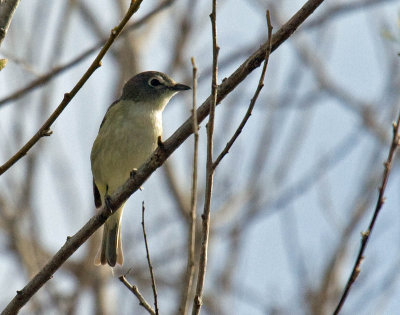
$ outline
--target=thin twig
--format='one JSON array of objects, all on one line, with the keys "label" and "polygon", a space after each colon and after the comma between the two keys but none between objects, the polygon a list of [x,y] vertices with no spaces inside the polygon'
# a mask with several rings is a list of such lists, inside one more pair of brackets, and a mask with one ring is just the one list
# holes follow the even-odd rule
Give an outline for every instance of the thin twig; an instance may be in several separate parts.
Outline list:
[{"label": "thin twig", "polygon": [[264,81],[270,55],[272,47],[272,31],[273,29],[270,18],[269,10],[267,10],[266,14],[268,29],[268,44],[265,56],[265,59],[259,82],[253,97],[250,103],[247,111],[240,124],[232,137],[228,142],[223,150],[219,155],[213,164],[214,170],[218,166],[221,161],[229,151],[235,141],[236,141],[243,129],[251,115],[256,102],[259,95],[261,91],[264,86]]},{"label": "thin twig", "polygon": [[[4,315],[17,313],[29,300],[54,274],[79,247],[88,240],[88,239],[106,220],[112,214],[107,207],[103,206],[75,235],[68,237],[66,242],[39,272],[20,290],[17,293],[3,311]],[[110,203],[111,208],[118,209],[133,193],[137,191],[156,169],[160,167],[165,161],[193,132],[193,125],[192,118],[188,118],[174,133],[171,137],[164,141],[163,149],[158,148],[149,158],[137,171],[135,177],[129,179],[111,196]],[[265,43],[242,63],[230,76],[219,85],[217,99],[218,104],[245,79],[254,69],[260,66],[264,59],[267,47]],[[324,0],[309,0],[303,7],[274,34],[272,42],[272,51],[278,48],[315,10]],[[209,114],[211,98],[207,98],[197,110],[198,123],[202,122]]]},{"label": "thin twig", "polygon": [[155,315],[156,315],[156,313],[148,303],[140,292],[136,285],[131,285],[127,280],[124,275],[122,276],[120,276],[119,279],[133,294],[137,297],[139,301],[139,305],[143,306],[150,314]]},{"label": "thin twig", "polygon": [[215,170],[213,166],[213,139],[215,115],[215,110],[217,102],[218,87],[217,83],[218,65],[218,60],[219,48],[217,44],[217,34],[216,11],[216,0],[212,0],[212,11],[210,15],[212,30],[212,37],[213,65],[211,89],[211,97],[209,105],[209,118],[207,126],[207,151],[206,174],[206,185],[204,207],[202,217],[202,237],[196,290],[192,311],[192,315],[199,315],[202,304],[203,289],[204,287],[207,263],[210,222],[210,214],[212,193],[214,173]]},{"label": "thin twig", "polygon": [[188,245],[187,249],[188,253],[186,273],[185,272],[184,282],[179,310],[179,314],[183,315],[187,314],[189,303],[189,297],[192,286],[194,270],[194,266],[196,223],[197,194],[197,182],[198,160],[198,142],[199,136],[198,132],[199,126],[198,126],[196,109],[197,109],[196,99],[197,89],[197,68],[193,56],[191,59],[193,70],[193,94],[192,107],[193,129],[194,139],[193,162],[192,182],[191,197],[191,203],[189,216]]},{"label": "thin twig", "polygon": [[[42,137],[50,134],[50,127],[75,95],[93,73],[101,65],[101,60],[108,50],[116,38],[121,32],[132,15],[138,10],[142,0],[132,1],[126,14],[118,26],[113,29],[109,39],[91,65],[75,86],[70,93],[66,93],[63,100],[57,108],[48,119],[45,123],[31,139],[8,161],[0,168],[0,175],[2,174],[27,153],[30,148]],[[98,227],[90,234],[82,232],[74,241],[68,242],[69,238],[65,244],[58,252],[59,256],[55,255],[53,263],[49,262],[28,284],[22,291],[18,291],[16,296],[11,301],[2,312],[2,315],[13,314],[17,313],[52,275],[65,260],[62,258],[69,257]],[[86,225],[91,225],[102,224],[102,216],[96,218],[89,221]],[[69,246],[65,246],[69,243]]]},{"label": "thin twig", "polygon": [[0,1],[0,46],[5,37],[9,27],[10,26],[13,15],[20,1],[21,0],[9,0],[5,1]]},{"label": "thin twig", "polygon": [[[106,43],[108,38],[102,39],[92,47],[82,53],[78,56],[74,58],[70,61],[62,65],[56,67],[51,70],[45,74],[42,75],[22,88],[15,91],[1,99],[0,100],[0,106],[4,105],[13,100],[15,100],[23,96],[37,88],[47,83],[52,79],[57,76],[61,74],[65,71],[83,61],[98,49],[102,47]],[[129,32],[138,28],[148,21],[151,18],[172,4],[174,0],[166,0],[161,2],[151,11],[144,16],[133,23],[125,27],[125,32],[120,35],[117,39],[121,38],[129,34]]]},{"label": "thin twig", "polygon": [[154,273],[153,271],[153,267],[151,261],[150,256],[147,239],[147,235],[146,233],[144,219],[145,207],[144,200],[142,203],[142,223],[141,221],[143,233],[146,251],[146,256],[150,273],[151,277],[152,287],[154,299],[155,313],[157,315],[159,314],[158,304],[157,297],[157,291]]},{"label": "thin twig", "polygon": [[143,0],[133,0],[126,14],[117,27],[113,28],[109,38],[97,56],[88,69],[69,93],[65,93],[62,101],[56,109],[42,126],[36,133],[19,151],[0,167],[0,175],[6,171],[20,159],[27,154],[27,153],[42,137],[50,134],[50,128],[51,126],[74,97],[94,72],[98,68],[101,66],[101,61],[104,56],[123,29],[133,14],[139,9],[140,5]]},{"label": "thin twig", "polygon": [[393,122],[393,135],[391,144],[387,159],[384,165],[384,169],[383,176],[375,209],[367,230],[362,233],[361,244],[357,258],[354,265],[350,276],[346,284],[344,291],[338,304],[333,314],[335,315],[339,314],[340,311],[345,302],[351,288],[351,287],[356,280],[358,276],[361,271],[361,265],[364,258],[364,253],[369,239],[380,211],[385,201],[384,195],[387,184],[392,166],[395,153],[398,148],[400,144],[399,126],[400,124],[400,112],[396,122]]}]

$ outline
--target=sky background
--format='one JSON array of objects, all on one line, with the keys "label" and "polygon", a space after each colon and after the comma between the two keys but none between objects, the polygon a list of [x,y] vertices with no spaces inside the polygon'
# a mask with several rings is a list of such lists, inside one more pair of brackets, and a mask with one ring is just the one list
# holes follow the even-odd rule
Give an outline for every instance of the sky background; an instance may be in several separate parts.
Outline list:
[{"label": "sky background", "polygon": [[[372,215],[391,137],[391,122],[395,120],[399,111],[399,70],[400,30],[398,26],[400,1],[355,1],[377,3],[337,11],[353,1],[337,1],[323,3],[291,38],[280,46],[271,56],[263,90],[249,121],[240,137],[216,171],[212,215],[212,232],[205,290],[206,297],[205,314],[312,314],[311,295],[319,293],[331,259],[338,258],[331,292],[320,311],[325,315],[331,313],[346,282],[360,245],[360,233],[365,230]],[[93,74],[52,127],[53,134],[39,142],[29,154],[35,157],[33,169],[25,157],[0,177],[0,210],[2,214],[27,208],[18,224],[18,232],[29,240],[32,232],[38,245],[52,256],[64,243],[66,238],[81,228],[95,212],[91,186],[90,151],[106,109],[120,95],[122,83],[137,72],[151,70],[167,72],[178,82],[191,84],[191,57],[195,58],[199,71],[198,106],[210,95],[212,54],[210,21],[211,3],[206,1],[175,1],[171,6],[129,35],[118,40],[102,62],[102,66]],[[94,45],[120,21],[121,13],[116,2],[103,0],[84,2],[96,22],[92,23],[80,5],[72,5],[73,1],[32,2],[22,1],[18,7],[8,34],[0,50],[0,56],[9,58],[8,66],[0,73],[0,100],[56,66],[67,62]],[[186,263],[186,228],[163,169],[159,169],[127,203],[123,220],[123,238],[126,261],[125,270],[133,266],[147,277],[145,267],[146,261],[141,232],[141,202],[145,200],[147,230],[159,286],[159,301],[162,314],[173,314],[179,294],[176,288]],[[400,262],[399,168],[396,159],[385,195],[387,199],[369,242],[361,273],[351,292],[342,314],[397,314],[399,309],[400,283],[398,277]],[[268,38],[264,10],[270,9],[275,32],[303,5],[305,1],[241,1],[225,0],[218,3],[219,82],[230,74]],[[3,163],[31,137],[72,87],[94,59],[92,55],[40,88],[0,107],[0,156]],[[257,69],[217,108],[215,155],[222,150],[240,122],[254,93],[261,69]],[[32,272],[10,248],[12,235],[3,220],[0,236],[0,282],[4,288],[0,298],[0,306],[5,305],[26,282]],[[94,314],[96,309],[91,283],[82,285],[78,277],[65,270],[56,273],[47,291],[70,297],[80,286],[79,297],[75,301],[77,314]],[[132,309],[140,313],[136,300],[106,268],[101,268],[111,314],[129,314]],[[179,189],[187,200],[190,196],[192,145],[192,136],[168,159]],[[170,136],[190,115],[191,93],[175,96],[164,112],[164,139]],[[200,128],[199,201],[198,213],[202,212],[206,143],[204,122]],[[185,16],[191,22],[191,29],[178,66],[173,66],[173,53],[183,30],[179,24]],[[78,264],[90,259],[88,246],[83,246],[70,259]],[[141,18],[157,5],[158,1],[144,1],[133,21]],[[50,306],[44,313],[62,312],[46,293],[36,301]],[[140,284],[151,302],[151,287],[136,272],[131,280]],[[26,203],[21,203],[28,171],[31,182]],[[349,231],[345,230],[358,209],[364,209]],[[222,277],[232,265],[232,272],[227,283]],[[241,232],[234,243],[234,227]],[[124,53],[125,45],[131,45],[131,54]],[[93,266],[87,270],[95,273],[100,268]],[[135,65],[130,70],[126,58]],[[20,314],[29,314],[28,306]]]}]

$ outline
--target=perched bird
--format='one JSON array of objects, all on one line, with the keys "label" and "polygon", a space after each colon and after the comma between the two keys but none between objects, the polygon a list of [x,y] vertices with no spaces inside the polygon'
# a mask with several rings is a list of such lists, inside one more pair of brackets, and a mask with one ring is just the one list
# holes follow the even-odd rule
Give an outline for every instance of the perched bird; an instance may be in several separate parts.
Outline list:
[{"label": "perched bird", "polygon": [[[93,189],[96,208],[104,204],[106,196],[112,195],[116,189],[128,179],[132,170],[141,166],[157,147],[157,142],[162,133],[162,112],[169,101],[177,92],[190,89],[188,86],[174,82],[170,77],[163,73],[148,70],[133,77],[125,84],[121,97],[109,107],[104,117],[91,151],[91,165],[93,177]],[[95,265],[107,264],[113,267],[117,264],[123,265],[123,258],[120,225],[124,204],[117,211],[108,218],[104,225],[102,240],[100,249],[95,259]]]}]

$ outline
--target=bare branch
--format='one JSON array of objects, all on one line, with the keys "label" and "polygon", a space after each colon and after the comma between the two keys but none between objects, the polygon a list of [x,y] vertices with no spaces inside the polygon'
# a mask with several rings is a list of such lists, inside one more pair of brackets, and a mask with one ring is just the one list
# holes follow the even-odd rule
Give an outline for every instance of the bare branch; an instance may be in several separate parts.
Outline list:
[{"label": "bare branch", "polygon": [[207,151],[206,174],[206,183],[204,207],[202,217],[202,234],[198,272],[196,291],[193,304],[192,315],[199,315],[202,304],[203,291],[205,279],[207,263],[210,222],[210,216],[212,193],[215,169],[213,163],[213,142],[214,132],[215,110],[217,102],[218,85],[217,83],[219,47],[217,43],[216,6],[216,0],[212,0],[212,12],[210,16],[212,28],[212,36],[213,66],[211,88],[211,97],[209,107],[209,118],[207,126]]},{"label": "bare branch", "polygon": [[63,100],[56,109],[42,126],[36,133],[19,151],[0,167],[0,176],[5,172],[20,159],[27,154],[28,151],[44,136],[49,135],[50,129],[51,126],[74,97],[94,72],[98,68],[101,66],[101,61],[115,40],[121,32],[133,14],[139,9],[140,5],[143,0],[134,0],[131,4],[126,14],[121,21],[118,26],[113,29],[112,30],[109,38],[97,56],[88,69],[70,92],[65,94]]},{"label": "bare branch", "polygon": [[[62,65],[56,67],[52,69],[47,73],[42,75],[33,81],[29,83],[25,86],[13,92],[9,95],[1,99],[0,100],[0,106],[4,105],[12,101],[20,98],[26,94],[43,85],[47,83],[52,79],[60,74],[83,61],[99,48],[106,44],[108,39],[104,38],[92,47],[88,49],[72,60]],[[118,36],[117,40],[126,36],[129,32],[138,28],[148,21],[151,18],[172,4],[174,0],[166,0],[162,2],[151,11],[140,19],[125,28],[125,32],[124,32]],[[84,7],[83,3],[79,3],[79,5]]]},{"label": "bare branch", "polygon": [[191,195],[191,204],[190,208],[188,238],[187,250],[188,252],[187,265],[181,299],[178,313],[182,315],[187,314],[190,291],[192,287],[195,259],[195,246],[196,224],[197,195],[197,182],[198,160],[198,141],[199,137],[198,130],[199,128],[197,120],[196,104],[197,84],[197,69],[194,58],[192,56],[191,60],[193,68],[193,96],[192,107],[193,127],[194,139],[193,162],[192,184]]},{"label": "bare branch", "polygon": [[385,201],[384,195],[390,173],[392,166],[394,156],[400,144],[399,126],[400,124],[400,112],[396,122],[393,122],[393,135],[391,144],[387,159],[384,165],[384,169],[382,181],[381,185],[379,189],[379,193],[373,216],[372,217],[369,225],[367,231],[363,232],[362,235],[361,244],[357,258],[354,265],[350,276],[346,284],[344,291],[340,300],[333,314],[338,315],[342,307],[345,302],[352,285],[356,280],[358,276],[361,271],[361,265],[364,258],[364,254],[368,241],[373,229],[378,216],[383,205]]},{"label": "bare branch", "polygon": [[266,52],[264,64],[259,81],[258,85],[249,106],[247,111],[240,124],[232,137],[228,142],[223,150],[219,155],[213,164],[214,170],[218,166],[221,161],[229,151],[232,146],[239,136],[251,115],[256,102],[259,95],[261,91],[264,86],[264,81],[270,55],[272,46],[271,47],[272,39],[272,32],[273,26],[272,28],[269,12],[267,9],[267,16],[266,14],[267,19],[268,29],[268,44]]},{"label": "bare branch", "polygon": [[149,252],[147,237],[144,220],[144,215],[145,209],[144,200],[142,203],[142,223],[141,221],[142,226],[144,241],[145,242],[146,256],[150,273],[152,285],[153,295],[154,296],[155,314],[158,315],[159,313],[157,297],[157,291],[154,273]]},{"label": "bare branch", "polygon": [[[49,261],[43,268],[13,299],[3,311],[6,314],[15,314],[53,275],[64,262],[97,230],[106,220],[111,214],[107,207],[103,207],[73,236],[68,238],[64,245]],[[120,205],[130,197],[149,177],[193,132],[193,118],[189,117],[176,131],[172,136],[165,141],[162,149],[157,148],[148,160],[138,170],[134,178],[129,179],[111,196],[110,205],[113,209],[118,209]],[[266,42],[252,55],[230,76],[219,85],[217,99],[218,104],[255,69],[259,66],[264,59],[267,46]],[[272,44],[272,51],[278,48],[295,30],[300,25],[304,22],[324,0],[309,0],[287,23],[283,25],[273,37]],[[197,109],[197,115],[199,123],[207,117],[210,109],[210,97]]]},{"label": "bare branch", "polygon": [[148,303],[135,285],[131,285],[124,276],[120,276],[119,279],[138,299],[140,303],[139,304],[145,308],[150,314],[155,315],[156,315],[156,313]]},{"label": "bare branch", "polygon": [[3,1],[0,1],[0,47],[5,37],[11,22],[14,13],[20,1],[21,0],[7,0]]}]

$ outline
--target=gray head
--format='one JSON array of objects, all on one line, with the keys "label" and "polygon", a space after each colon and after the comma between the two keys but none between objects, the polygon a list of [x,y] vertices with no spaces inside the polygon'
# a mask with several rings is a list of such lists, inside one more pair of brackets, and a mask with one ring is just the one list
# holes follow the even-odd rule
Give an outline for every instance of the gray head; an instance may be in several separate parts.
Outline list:
[{"label": "gray head", "polygon": [[121,100],[131,100],[137,102],[150,101],[163,102],[167,103],[173,95],[180,91],[190,89],[190,87],[183,84],[177,83],[164,73],[153,71],[146,71],[138,74],[130,79],[123,88]]}]

